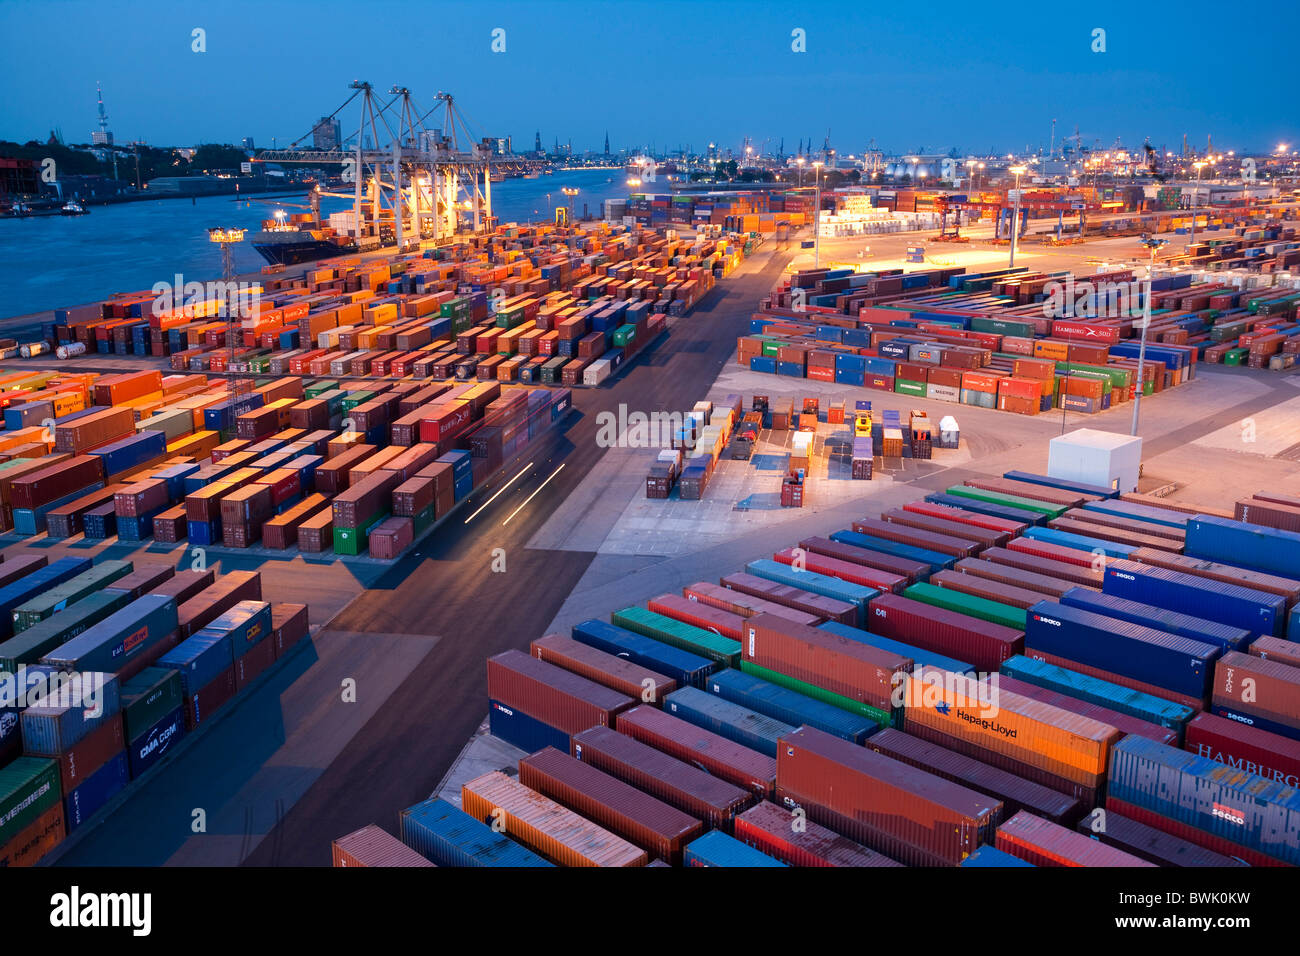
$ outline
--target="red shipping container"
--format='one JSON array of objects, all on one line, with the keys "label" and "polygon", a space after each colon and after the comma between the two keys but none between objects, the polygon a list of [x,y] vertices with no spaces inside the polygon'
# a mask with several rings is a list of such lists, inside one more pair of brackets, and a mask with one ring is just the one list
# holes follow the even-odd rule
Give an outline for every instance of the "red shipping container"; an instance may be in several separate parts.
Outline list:
[{"label": "red shipping container", "polygon": [[945,518],[917,513],[903,509],[895,509],[881,514],[881,519],[888,522],[955,538],[973,541],[982,547],[999,546],[1004,545],[1011,536],[1008,532],[994,531],[965,523],[952,521]]},{"label": "red shipping container", "polygon": [[[182,638],[187,638],[241,601],[262,601],[260,573],[255,571],[235,571],[223,575],[196,595],[181,602],[178,596],[178,627]],[[178,572],[173,582],[187,572]],[[162,593],[168,583],[153,593]]]},{"label": "red shipping container", "polygon": [[273,642],[276,659],[280,658],[300,641],[309,635],[309,618],[307,605],[299,604],[272,604],[272,631],[269,639]]},{"label": "red shipping container", "polygon": [[166,507],[170,500],[166,481],[159,479],[145,479],[125,486],[113,496],[115,514],[120,517],[143,517],[160,508]]},{"label": "red shipping container", "polygon": [[856,627],[858,619],[858,607],[851,603],[819,595],[757,577],[744,572],[740,572],[720,578],[720,583],[723,587],[780,604],[797,610]]},{"label": "red shipping container", "polygon": [[853,521],[852,526],[853,531],[957,557],[973,557],[982,550],[980,545],[970,540],[908,527],[879,519],[864,518]]},{"label": "red shipping container", "polygon": [[633,698],[648,703],[658,703],[676,688],[676,681],[626,659],[605,652],[562,635],[551,634],[530,643],[530,654],[537,659],[559,667]]},{"label": "red shipping container", "polygon": [[730,832],[732,818],[752,802],[752,795],[738,787],[616,731],[610,726],[594,726],[571,737],[571,755],[638,788],[714,827]]},{"label": "red shipping container", "polygon": [[911,659],[826,631],[796,624],[778,616],[763,614],[746,620],[741,659],[888,712],[895,708],[894,691],[914,664]]},{"label": "red shipping container", "polygon": [[997,829],[996,848],[1038,866],[1109,867],[1149,867],[1153,864],[1022,810]]},{"label": "red shipping container", "polygon": [[235,660],[234,670],[237,694],[241,692],[262,673],[273,664],[276,659],[274,643],[268,636],[256,642]]},{"label": "red shipping container", "polygon": [[1253,641],[1248,649],[1250,655],[1269,660],[1274,660],[1295,667],[1300,667],[1300,642],[1267,636],[1260,636]]},{"label": "red shipping container", "polygon": [[735,834],[737,839],[791,866],[804,867],[901,867],[899,863],[805,818],[801,818],[798,829],[793,825],[796,818],[792,812],[766,800],[736,817]]},{"label": "red shipping container", "polygon": [[647,605],[649,610],[695,627],[739,641],[742,637],[745,620],[742,616],[693,601],[676,594],[666,593],[651,599]]},{"label": "red shipping container", "polygon": [[437,443],[445,439],[453,438],[466,429],[471,422],[472,409],[468,402],[458,400],[422,410],[419,431],[419,441]]},{"label": "red shipping container", "polygon": [[1018,608],[1026,609],[1044,600],[1044,593],[969,574],[946,570],[932,574],[929,580],[930,584],[994,601]]},{"label": "red shipping container", "polygon": [[398,517],[389,518],[379,523],[370,530],[368,537],[368,550],[373,557],[383,560],[394,560],[412,544],[414,539],[414,520],[410,517]]},{"label": "red shipping container", "polygon": [[920,514],[943,518],[955,522],[995,531],[1005,532],[1011,535],[1018,535],[1028,528],[1027,524],[981,514],[980,513],[924,501],[917,501],[903,505],[903,510]]},{"label": "red shipping container", "polygon": [[1076,825],[1076,830],[1084,835],[1159,866],[1174,867],[1215,867],[1248,866],[1242,859],[1223,855],[1140,822],[1112,808],[1096,812],[1105,814],[1103,826],[1096,827],[1098,821],[1090,815]]},{"label": "red shipping container", "polygon": [[1099,500],[1099,496],[1072,492],[1030,482],[997,478],[977,478],[964,481],[964,485],[974,488],[1038,500],[1068,508],[1079,508],[1084,502]]},{"label": "red shipping container", "polygon": [[884,592],[869,603],[867,625],[872,633],[919,646],[925,649],[971,663],[978,671],[993,672],[1008,658],[1023,653],[1024,635],[1021,631]]},{"label": "red shipping container", "polygon": [[1261,500],[1256,498],[1236,501],[1234,514],[1235,520],[1293,532],[1300,532],[1300,507],[1286,504]]},{"label": "red shipping container", "polygon": [[233,698],[236,692],[235,673],[231,667],[187,699],[185,715],[186,729],[191,732],[202,722],[212,719],[213,715]]},{"label": "red shipping container", "polygon": [[333,867],[432,867],[434,864],[376,825],[372,824],[334,840],[331,845]]},{"label": "red shipping container", "polygon": [[620,713],[616,719],[616,730],[688,764],[700,767],[717,777],[763,798],[770,798],[774,792],[776,779],[776,760],[772,758],[654,707],[642,705]]},{"label": "red shipping container", "polygon": [[271,492],[271,504],[277,507],[297,495],[301,492],[300,473],[297,468],[281,468],[270,472],[263,476],[253,479],[254,484],[270,486]]},{"label": "red shipping container", "polygon": [[1300,669],[1274,659],[1270,660],[1229,650],[1216,661],[1212,690],[1213,705],[1229,708],[1236,713],[1262,717],[1273,723],[1290,728],[1292,733],[1300,738]]},{"label": "red shipping container", "polygon": [[92,455],[81,455],[58,462],[46,468],[31,472],[15,479],[9,486],[10,500],[14,509],[34,509],[69,496],[96,483],[102,483],[105,479],[101,457]]},{"label": "red shipping container", "polygon": [[1247,773],[1278,781],[1290,787],[1300,787],[1300,741],[1208,713],[1201,713],[1189,722],[1186,728],[1183,749]]},{"label": "red shipping container", "polygon": [[1223,855],[1240,859],[1252,866],[1269,867],[1286,866],[1283,862],[1237,843],[1229,841],[1210,833],[1121,800],[1108,796],[1104,802],[1107,813],[1114,812],[1161,831]]},{"label": "red shipping container", "polygon": [[[879,590],[896,592],[902,590],[908,583],[906,578],[862,564],[844,560],[804,549],[789,548],[773,554],[774,561],[793,567],[797,559],[801,560],[804,569]],[[803,551],[798,556],[795,551]]]},{"label": "red shipping container", "polygon": [[695,601],[733,613],[746,618],[762,613],[772,613],[797,623],[814,626],[823,622],[825,617],[800,611],[780,604],[707,582],[698,582],[683,588],[683,596],[690,600]]},{"label": "red shipping container", "polygon": [[111,759],[121,752],[125,745],[121,715],[114,715],[64,753],[44,753],[30,747],[24,748],[24,754],[30,756],[49,757],[58,760],[63,794],[68,794],[86,780]]},{"label": "red shipping container", "polygon": [[[1104,568],[1091,566],[1095,557],[1088,552],[1073,551],[1088,560],[1082,565],[1074,561],[1056,560],[1035,549],[1032,553],[1026,546],[1022,549],[1004,548],[988,548],[979,555],[984,560],[1014,567],[1042,575],[1101,590],[1104,577]],[[1018,538],[1009,543],[1033,541],[1033,539]],[[1102,559],[1097,559],[1099,566]]]},{"label": "red shipping container", "polygon": [[518,650],[509,650],[487,659],[488,696],[566,733],[573,734],[592,727],[612,727],[615,714],[636,704],[635,700],[590,680],[534,658]]},{"label": "red shipping container", "polygon": [[908,866],[954,866],[993,838],[1003,808],[999,801],[806,725],[782,737],[778,746],[778,802],[804,808],[810,819]]}]

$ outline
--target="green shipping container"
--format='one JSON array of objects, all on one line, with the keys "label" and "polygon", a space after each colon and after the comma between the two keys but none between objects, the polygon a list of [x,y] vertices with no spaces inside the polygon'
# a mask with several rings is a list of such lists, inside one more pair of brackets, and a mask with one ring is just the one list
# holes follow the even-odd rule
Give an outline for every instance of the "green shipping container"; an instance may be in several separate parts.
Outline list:
[{"label": "green shipping container", "polygon": [[0,672],[15,673],[19,664],[35,664],[44,654],[60,646],[129,603],[129,595],[124,592],[101,591],[85,598],[24,630],[18,635],[0,644]]},{"label": "green shipping container", "polygon": [[734,667],[739,663],[741,646],[739,642],[643,608],[632,606],[616,612],[610,618],[615,625],[662,642]]},{"label": "green shipping container", "polygon": [[56,613],[95,593],[131,572],[133,567],[130,561],[106,560],[15,608],[12,613],[14,634],[19,633],[52,616]]},{"label": "green shipping container", "polygon": [[883,729],[894,726],[894,722],[890,714],[863,702],[857,701],[748,661],[741,661],[739,667],[741,671],[831,705],[874,721]]},{"label": "green shipping container", "polygon": [[419,513],[414,519],[414,530],[416,537],[424,531],[428,529],[434,522],[436,518],[436,506],[431,504]]},{"label": "green shipping container", "polygon": [[0,847],[7,845],[19,833],[62,799],[58,762],[52,759],[23,756],[15,759],[0,769]]},{"label": "green shipping container", "polygon": [[160,667],[150,667],[141,671],[121,686],[120,691],[125,738],[128,743],[135,740],[184,703],[184,695],[179,671]]},{"label": "green shipping container", "polygon": [[894,392],[900,393],[922,398],[926,397],[927,388],[926,383],[908,379],[896,378]]},{"label": "green shipping container", "polygon": [[340,403],[340,410],[344,412],[349,412],[359,405],[373,398],[378,393],[370,391],[355,391],[347,393]]},{"label": "green shipping container", "polygon": [[310,399],[319,397],[325,393],[338,390],[338,383],[331,380],[323,380],[304,386],[304,397]]},{"label": "green shipping container", "polygon": [[902,596],[933,606],[946,609],[1018,630],[1024,631],[1026,624],[1026,610],[1002,603],[927,583],[917,583],[905,589]]},{"label": "green shipping container", "polygon": [[974,488],[970,486],[960,485],[947,488],[946,493],[997,504],[1003,504],[1048,515],[1053,518],[1058,517],[1066,510],[1064,506],[1056,506],[1046,502],[1014,495]]},{"label": "green shipping container", "polygon": [[341,527],[337,525],[333,526],[333,546],[336,553],[341,555],[356,556],[362,553],[367,547],[368,534],[371,528],[389,516],[388,512],[383,512],[372,517],[363,527],[357,528]]},{"label": "green shipping container", "polygon": [[524,322],[525,316],[524,306],[520,305],[507,310],[498,311],[495,315],[495,325],[499,328],[511,329]]},{"label": "green shipping container", "polygon": [[773,340],[762,340],[762,354],[764,357],[777,358],[780,346],[780,342]]},{"label": "green shipping container", "polygon": [[544,384],[554,384],[562,380],[562,369],[568,362],[570,358],[558,356],[547,361],[541,368],[541,382]]},{"label": "green shipping container", "polygon": [[613,343],[616,347],[625,347],[634,341],[636,331],[636,327],[631,324],[626,324],[619,327],[614,331],[612,339]]}]

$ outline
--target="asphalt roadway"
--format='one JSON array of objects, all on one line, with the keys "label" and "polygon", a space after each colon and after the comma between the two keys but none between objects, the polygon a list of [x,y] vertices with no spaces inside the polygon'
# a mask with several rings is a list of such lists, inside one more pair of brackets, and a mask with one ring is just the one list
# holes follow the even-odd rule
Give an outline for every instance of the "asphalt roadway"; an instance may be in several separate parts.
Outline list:
[{"label": "asphalt roadway", "polygon": [[[776,282],[790,253],[769,246],[716,288],[666,336],[640,354],[611,387],[574,391],[574,415],[567,428],[540,445],[531,468],[489,504],[472,501],[463,511],[469,520],[439,530],[343,609],[326,630],[441,638],[243,863],[256,866],[330,865],[330,840],[373,822],[394,830],[400,810],[426,798],[447,771],[486,712],[485,659],[508,648],[525,649],[555,615],[594,557],[592,552],[530,550],[525,545],[550,515],[579,485],[604,452],[596,443],[596,415],[625,403],[630,410],[683,410],[698,400],[730,357],[758,302]],[[493,550],[504,549],[505,573],[492,572]]]}]

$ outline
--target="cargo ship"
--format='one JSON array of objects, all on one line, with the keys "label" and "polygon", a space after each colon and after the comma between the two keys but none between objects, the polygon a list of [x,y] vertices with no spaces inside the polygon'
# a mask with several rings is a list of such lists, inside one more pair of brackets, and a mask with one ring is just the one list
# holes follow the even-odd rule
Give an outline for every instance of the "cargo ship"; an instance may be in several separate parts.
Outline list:
[{"label": "cargo ship", "polygon": [[269,263],[289,266],[318,260],[356,251],[357,245],[348,238],[333,236],[326,232],[317,224],[303,228],[286,228],[280,227],[265,229],[253,236],[251,244]]}]

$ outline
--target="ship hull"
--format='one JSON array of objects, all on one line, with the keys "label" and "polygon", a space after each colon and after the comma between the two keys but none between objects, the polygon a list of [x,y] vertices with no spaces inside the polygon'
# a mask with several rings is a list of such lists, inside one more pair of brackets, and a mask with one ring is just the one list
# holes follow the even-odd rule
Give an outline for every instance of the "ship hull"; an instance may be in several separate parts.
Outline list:
[{"label": "ship hull", "polygon": [[302,241],[288,242],[266,242],[252,241],[253,246],[271,265],[294,265],[342,255],[348,253],[349,249],[327,240],[307,239]]}]

